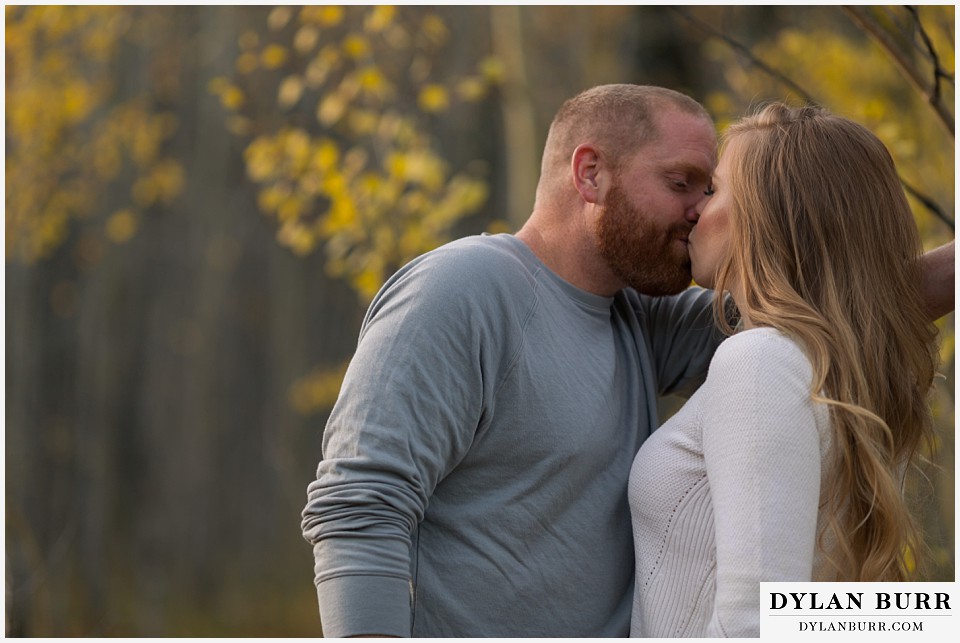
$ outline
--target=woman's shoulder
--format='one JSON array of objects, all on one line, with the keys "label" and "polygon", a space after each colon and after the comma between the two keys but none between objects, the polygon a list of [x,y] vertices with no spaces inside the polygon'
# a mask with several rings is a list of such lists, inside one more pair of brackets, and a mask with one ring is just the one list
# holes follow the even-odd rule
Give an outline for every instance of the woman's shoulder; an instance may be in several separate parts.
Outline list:
[{"label": "woman's shoulder", "polygon": [[711,375],[724,377],[749,375],[753,380],[765,377],[777,378],[789,373],[794,373],[809,382],[811,371],[811,364],[799,342],[778,329],[767,327],[759,327],[740,331],[723,341],[716,352],[710,367]]}]

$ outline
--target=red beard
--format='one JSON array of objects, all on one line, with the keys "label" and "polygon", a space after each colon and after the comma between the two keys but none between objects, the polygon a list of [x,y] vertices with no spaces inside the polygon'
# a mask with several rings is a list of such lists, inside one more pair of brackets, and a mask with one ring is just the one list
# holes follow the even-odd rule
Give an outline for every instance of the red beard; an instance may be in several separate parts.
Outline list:
[{"label": "red beard", "polygon": [[686,246],[673,242],[677,239],[685,239],[689,233],[689,227],[683,226],[670,229],[662,229],[629,202],[619,183],[611,187],[597,223],[596,233],[598,249],[614,274],[630,287],[645,295],[658,296],[677,294],[687,288],[691,281],[690,259]]}]

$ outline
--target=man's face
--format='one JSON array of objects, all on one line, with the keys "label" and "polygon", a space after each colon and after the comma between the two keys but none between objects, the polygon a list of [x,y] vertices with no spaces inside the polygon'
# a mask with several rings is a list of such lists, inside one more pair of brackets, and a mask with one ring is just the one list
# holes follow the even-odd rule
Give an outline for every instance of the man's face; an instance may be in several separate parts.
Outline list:
[{"label": "man's face", "polygon": [[658,117],[659,137],[644,146],[623,166],[607,191],[596,225],[598,250],[610,268],[625,285],[645,294],[657,296],[679,293],[690,284],[691,270],[687,238],[698,217],[696,207],[708,187],[715,160],[716,139],[712,124],[701,118],[672,109]]}]

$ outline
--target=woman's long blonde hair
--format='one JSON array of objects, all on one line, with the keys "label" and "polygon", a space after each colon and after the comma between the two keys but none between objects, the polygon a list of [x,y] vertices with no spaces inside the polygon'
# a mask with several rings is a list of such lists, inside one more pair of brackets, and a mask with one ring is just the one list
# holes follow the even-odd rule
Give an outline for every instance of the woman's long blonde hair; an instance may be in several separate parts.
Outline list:
[{"label": "woman's long blonde hair", "polygon": [[[865,127],[816,107],[792,108],[777,102],[731,126],[724,142],[736,141],[737,162],[732,164],[726,187],[733,200],[733,231],[729,255],[717,271],[716,291],[721,294],[734,278],[743,289],[742,311],[754,325],[773,327],[798,340],[813,364],[812,396],[830,408],[834,460],[827,476],[818,545],[841,581],[887,581],[907,578],[906,551],[919,545],[918,531],[903,493],[905,472],[932,431],[927,397],[937,366],[937,331],[927,318],[920,292],[920,239],[893,162],[885,146]],[[717,313],[724,312],[718,297]]]}]

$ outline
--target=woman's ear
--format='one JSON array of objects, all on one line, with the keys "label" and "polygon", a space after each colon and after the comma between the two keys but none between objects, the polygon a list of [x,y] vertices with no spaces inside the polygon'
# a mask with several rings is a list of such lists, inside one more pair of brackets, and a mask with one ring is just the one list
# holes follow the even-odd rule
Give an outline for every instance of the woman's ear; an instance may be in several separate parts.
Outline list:
[{"label": "woman's ear", "polygon": [[572,156],[571,163],[572,176],[575,188],[586,203],[597,204],[601,202],[603,171],[603,159],[598,150],[592,144],[582,144],[575,149]]}]

